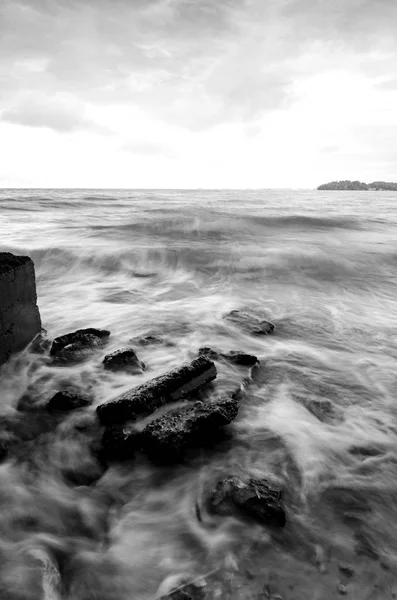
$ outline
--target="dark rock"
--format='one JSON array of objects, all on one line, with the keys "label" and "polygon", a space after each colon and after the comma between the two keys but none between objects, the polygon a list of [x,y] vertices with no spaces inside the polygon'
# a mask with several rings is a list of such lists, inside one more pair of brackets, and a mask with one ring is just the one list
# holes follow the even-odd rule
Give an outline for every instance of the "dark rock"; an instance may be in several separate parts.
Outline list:
[{"label": "dark rock", "polygon": [[239,326],[243,329],[252,334],[259,335],[266,335],[272,333],[276,327],[273,324],[266,320],[262,319],[256,315],[250,312],[237,310],[234,310],[224,316],[225,319],[234,323]]},{"label": "dark rock", "polygon": [[110,332],[106,330],[99,330],[92,327],[87,329],[83,329],[55,338],[51,347],[50,354],[56,362],[73,362],[85,359],[90,356],[95,348],[102,347],[110,335]]},{"label": "dark rock", "polygon": [[102,443],[103,453],[106,460],[128,460],[132,458],[139,447],[140,441],[140,437],[138,432],[131,428],[118,425],[114,425],[105,429],[102,439]]},{"label": "dark rock", "polygon": [[349,578],[353,577],[353,576],[355,572],[354,568],[351,565],[343,563],[340,563],[339,566],[339,571],[344,575]]},{"label": "dark rock", "polygon": [[37,301],[35,274],[33,261],[28,256],[16,256],[10,253],[2,252],[0,256],[0,365],[7,361],[11,354],[18,352],[28,345],[31,341],[41,330],[41,321]]},{"label": "dark rock", "polygon": [[234,364],[241,366],[252,366],[260,362],[257,357],[253,355],[248,354],[244,352],[236,351],[230,351],[226,353],[222,353],[221,351],[214,350],[208,347],[203,347],[199,349],[199,356],[204,356],[209,359],[214,360],[218,360],[223,359]]},{"label": "dark rock", "polygon": [[160,597],[159,600],[205,600],[206,596],[205,590],[201,587],[197,586],[193,584],[186,584],[180,588]]},{"label": "dark rock", "polygon": [[159,418],[154,420],[147,425],[140,436],[141,449],[153,460],[160,463],[178,461],[182,459],[185,450],[189,447],[197,445],[205,438],[205,444],[218,429],[232,422],[238,414],[239,404],[235,398],[226,397],[218,400],[203,402],[199,401],[186,404],[180,408],[171,410]]},{"label": "dark rock", "polygon": [[200,357],[187,364],[166,373],[125,393],[113,400],[101,405],[97,409],[98,417],[103,424],[108,425],[134,420],[142,416],[150,414],[163,405],[177,400],[199,389],[217,377],[215,364],[204,357]]},{"label": "dark rock", "polygon": [[77,392],[73,390],[64,390],[56,393],[48,402],[46,406],[47,410],[52,413],[61,412],[61,413],[68,412],[82,408],[84,408],[92,404],[92,399]]},{"label": "dark rock", "polygon": [[338,415],[337,411],[332,401],[325,398],[320,399],[304,398],[299,398],[302,402],[306,409],[317,418],[320,422],[326,422],[335,419]]},{"label": "dark rock", "polygon": [[360,457],[365,457],[363,458],[378,456],[383,453],[381,449],[374,446],[358,446],[354,445],[349,448],[349,453],[353,455],[356,455]]},{"label": "dark rock", "polygon": [[357,530],[355,533],[356,544],[355,549],[357,556],[364,556],[369,558],[372,560],[379,560],[379,554],[376,548],[376,544],[375,542],[368,532],[364,531],[364,529]]},{"label": "dark rock", "polygon": [[47,336],[47,331],[42,328],[41,332],[35,337],[30,346],[30,351],[36,354],[44,354],[50,350],[51,346],[51,340]]},{"label": "dark rock", "polygon": [[172,343],[165,340],[160,336],[156,334],[145,334],[147,335],[139,336],[137,337],[132,339],[131,342],[144,346],[159,344],[164,344],[168,346],[172,346],[173,344]]},{"label": "dark rock", "polygon": [[286,522],[285,512],[281,502],[282,492],[271,488],[266,480],[258,480],[250,479],[245,482],[237,477],[232,476],[217,483],[214,491],[209,499],[209,509],[216,514],[229,515],[238,511],[263,524],[281,527],[285,526]]},{"label": "dark rock", "polygon": [[8,451],[8,445],[4,442],[0,442],[0,461],[2,461],[7,457]]},{"label": "dark rock", "polygon": [[135,352],[132,348],[123,348],[105,356],[103,362],[104,368],[109,370],[118,371],[122,370],[127,371],[131,373],[141,373],[145,368],[145,364],[139,360]]}]

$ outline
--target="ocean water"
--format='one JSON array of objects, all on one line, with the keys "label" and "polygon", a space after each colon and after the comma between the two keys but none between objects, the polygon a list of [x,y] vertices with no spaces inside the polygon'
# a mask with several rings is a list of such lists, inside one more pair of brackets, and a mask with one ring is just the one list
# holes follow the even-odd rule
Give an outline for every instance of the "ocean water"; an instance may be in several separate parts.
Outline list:
[{"label": "ocean water", "polygon": [[[0,466],[0,598],[6,600],[149,600],[185,582],[199,578],[205,598],[311,600],[336,599],[340,593],[357,600],[395,598],[397,594],[397,194],[391,192],[223,191],[1,190],[0,195],[0,249],[31,256],[36,268],[38,298],[43,324],[50,338],[85,326],[110,329],[109,345],[89,360],[74,367],[53,367],[46,356],[25,351],[0,369],[0,435],[8,436],[6,424],[12,421],[24,442]],[[155,467],[142,457],[109,469],[91,485],[69,480],[64,472],[94,473],[97,467],[86,447],[98,433],[94,410],[95,406],[142,382],[195,357],[200,346],[251,352],[261,360],[254,374],[244,368],[221,364],[215,394],[242,384],[246,390],[238,416],[217,448],[201,448],[178,467]],[[234,518],[197,516],[197,506],[203,507],[207,491],[217,480],[229,475],[264,478],[283,491],[288,525],[279,532]],[[35,415],[57,389],[69,382],[95,395],[94,407],[68,417],[51,429]],[[166,343],[134,347],[148,368],[143,375],[115,374],[102,370],[102,356],[149,332],[162,337]],[[244,308],[271,320],[276,326],[273,336],[252,336],[222,318],[229,310]],[[30,410],[21,410],[20,398],[29,395]]]}]

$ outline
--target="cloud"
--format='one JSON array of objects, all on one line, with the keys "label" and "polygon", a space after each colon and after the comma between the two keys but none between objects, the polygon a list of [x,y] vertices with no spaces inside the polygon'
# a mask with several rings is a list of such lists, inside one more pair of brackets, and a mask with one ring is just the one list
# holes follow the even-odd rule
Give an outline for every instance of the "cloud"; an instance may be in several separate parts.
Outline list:
[{"label": "cloud", "polygon": [[[7,99],[23,87],[30,90],[77,94],[83,101],[99,104],[133,104],[170,123],[179,124],[193,131],[209,128],[225,122],[253,121],[266,112],[287,107],[295,100],[294,83],[301,74],[301,56],[319,51],[313,44],[334,45],[328,50],[337,57],[339,53],[349,60],[348,48],[359,43],[362,51],[368,52],[370,44],[384,43],[389,33],[393,33],[397,6],[394,0],[334,0],[267,0],[138,0],[22,0],[4,4],[0,10],[1,61],[11,65],[7,74],[0,75],[3,98]],[[369,68],[364,64],[355,68]],[[320,69],[318,63],[311,68]]]},{"label": "cloud", "polygon": [[85,108],[83,104],[76,100],[65,95],[49,98],[42,95],[27,95],[14,106],[4,110],[0,113],[0,120],[13,124],[34,127],[45,127],[63,133],[69,133],[77,131],[90,131],[104,133],[106,129],[85,116]]}]

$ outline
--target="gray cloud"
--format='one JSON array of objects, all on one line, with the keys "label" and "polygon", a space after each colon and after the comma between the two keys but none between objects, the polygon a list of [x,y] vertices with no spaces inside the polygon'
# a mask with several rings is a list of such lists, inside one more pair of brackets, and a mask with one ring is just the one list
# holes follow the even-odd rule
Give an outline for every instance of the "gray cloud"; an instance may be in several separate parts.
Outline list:
[{"label": "gray cloud", "polygon": [[0,120],[15,124],[34,127],[45,127],[60,132],[72,132],[84,130],[99,132],[103,133],[104,129],[84,116],[84,107],[78,103],[65,99],[50,99],[43,97],[37,97],[31,96],[26,98],[15,106],[0,112]]},{"label": "gray cloud", "polygon": [[[0,9],[0,100],[6,105],[21,90],[44,92],[50,97],[58,93],[72,93],[83,102],[132,105],[141,107],[170,123],[177,123],[194,131],[229,121],[252,122],[265,112],[286,106],[294,101],[293,82],[301,73],[300,57],[319,41],[342,55],[350,48],[364,56],[355,68],[376,71],[377,67],[367,55],[369,50],[390,43],[396,52],[394,33],[397,22],[397,3],[392,0],[268,0],[60,0],[22,0],[3,4]],[[70,131],[83,125],[77,115],[61,114],[54,108],[44,115],[39,107],[25,107],[23,117],[20,109],[6,109],[6,118],[29,124],[41,122],[60,131]],[[42,62],[42,70],[32,69],[32,61]],[[321,64],[312,63],[311,69],[321,69]],[[385,77],[392,66],[385,66]]]}]

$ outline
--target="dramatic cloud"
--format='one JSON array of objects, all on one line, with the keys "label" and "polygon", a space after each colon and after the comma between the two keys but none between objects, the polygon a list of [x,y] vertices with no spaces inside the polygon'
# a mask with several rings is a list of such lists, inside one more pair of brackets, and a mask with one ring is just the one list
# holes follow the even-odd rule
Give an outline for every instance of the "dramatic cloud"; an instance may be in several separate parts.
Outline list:
[{"label": "dramatic cloud", "polygon": [[[338,170],[346,165],[346,156],[358,156],[359,160],[349,159],[352,168],[365,175],[373,155],[362,156],[359,144],[363,138],[373,135],[372,154],[379,156],[379,139],[374,133],[383,123],[379,110],[387,110],[389,126],[395,125],[397,108],[393,107],[396,86],[395,69],[397,58],[397,3],[393,0],[195,0],[14,0],[0,3],[0,135],[10,135],[10,126],[49,129],[61,136],[85,132],[87,149],[93,134],[102,135],[107,144],[110,160],[122,162],[124,153],[153,161],[162,155],[182,160],[201,161],[202,186],[219,184],[214,174],[227,172],[208,148],[209,144],[230,160],[247,160],[251,165],[233,165],[247,170],[242,185],[316,185],[318,176],[294,159],[295,166],[281,164],[275,169],[276,149],[283,139],[285,160],[298,141],[290,136],[303,135],[299,154],[309,163],[317,151],[319,176],[339,176]],[[270,173],[278,173],[275,181],[269,181],[263,169],[253,177],[254,151],[271,161]],[[390,162],[383,147],[381,155],[390,176]],[[243,146],[230,153],[230,140]],[[397,143],[397,134],[390,133],[393,143]],[[60,141],[64,152],[72,151]],[[339,151],[324,152],[329,146]],[[152,170],[147,163],[147,179]],[[109,174],[109,184],[116,184]]]}]

